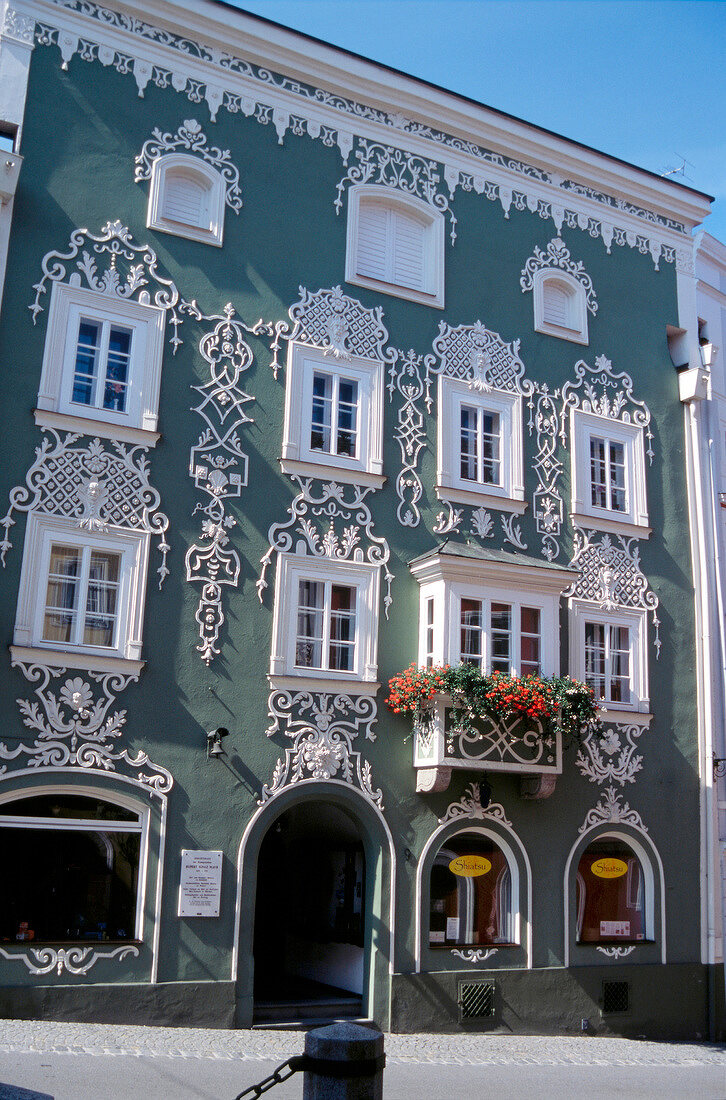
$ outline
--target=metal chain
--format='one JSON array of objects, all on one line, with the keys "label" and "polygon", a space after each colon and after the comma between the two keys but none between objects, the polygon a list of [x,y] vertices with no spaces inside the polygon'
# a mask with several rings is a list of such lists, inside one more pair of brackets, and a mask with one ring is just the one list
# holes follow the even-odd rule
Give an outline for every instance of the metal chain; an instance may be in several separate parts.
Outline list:
[{"label": "metal chain", "polygon": [[306,1060],[304,1055],[293,1056],[293,1057],[278,1067],[271,1075],[255,1085],[249,1087],[235,1097],[235,1100],[244,1100],[248,1098],[252,1100],[257,1100],[267,1091],[305,1068]]}]

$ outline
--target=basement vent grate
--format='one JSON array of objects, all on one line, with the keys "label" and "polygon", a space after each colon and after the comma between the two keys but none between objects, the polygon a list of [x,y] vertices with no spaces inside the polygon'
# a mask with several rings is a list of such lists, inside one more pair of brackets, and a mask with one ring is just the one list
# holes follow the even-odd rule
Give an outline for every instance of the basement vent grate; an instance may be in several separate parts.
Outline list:
[{"label": "basement vent grate", "polygon": [[494,1017],[494,996],[495,986],[493,982],[461,982],[459,986],[459,997],[460,1019],[466,1019]]},{"label": "basement vent grate", "polygon": [[629,983],[622,981],[603,981],[602,988],[602,1008],[603,1014],[620,1013],[626,1013],[629,1009]]}]

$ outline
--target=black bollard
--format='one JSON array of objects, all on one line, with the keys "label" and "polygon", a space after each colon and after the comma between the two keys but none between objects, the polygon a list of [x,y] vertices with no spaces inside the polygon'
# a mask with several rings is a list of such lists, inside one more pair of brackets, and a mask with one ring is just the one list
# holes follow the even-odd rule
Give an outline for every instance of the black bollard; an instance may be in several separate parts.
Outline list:
[{"label": "black bollard", "polygon": [[384,1037],[380,1031],[353,1023],[338,1023],[308,1032],[305,1039],[305,1054],[308,1061],[304,1075],[303,1100],[383,1100]]}]

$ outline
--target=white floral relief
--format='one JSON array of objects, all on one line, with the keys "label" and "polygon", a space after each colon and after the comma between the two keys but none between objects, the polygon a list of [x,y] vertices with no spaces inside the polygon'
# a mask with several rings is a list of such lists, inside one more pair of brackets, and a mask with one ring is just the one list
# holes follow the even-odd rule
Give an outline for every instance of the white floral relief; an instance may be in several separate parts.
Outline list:
[{"label": "white floral relief", "polygon": [[34,325],[43,309],[41,301],[51,283],[65,281],[70,267],[71,273],[67,280],[70,286],[87,288],[108,296],[153,305],[167,311],[173,331],[170,341],[174,355],[181,341],[177,334],[180,321],[176,308],[180,298],[175,283],[159,274],[157,253],[147,244],[139,244],[133,237],[128,228],[118,220],[106,222],[98,236],[85,229],[72,231],[66,253],[56,250],[46,253],[42,261],[42,277],[33,287],[37,294],[30,307]]},{"label": "white floral relief", "polygon": [[451,803],[443,817],[438,819],[440,825],[462,818],[478,819],[482,820],[487,818],[511,828],[511,823],[506,816],[503,806],[498,803],[490,803],[485,806],[481,802],[480,783],[471,782],[467,787],[461,798],[456,802]]},{"label": "white floral relief", "polygon": [[635,945],[631,945],[629,946],[615,946],[606,948],[602,946],[596,947],[597,952],[598,951],[608,958],[617,959],[621,959],[626,957],[635,949]]},{"label": "white floral relief", "polygon": [[8,951],[0,946],[0,954],[9,961],[22,961],[32,976],[49,975],[53,970],[59,976],[65,971],[72,976],[85,976],[99,960],[114,960],[118,962],[129,956],[135,958],[139,957],[139,949],[133,944],[106,950],[92,946],[60,948],[46,947],[30,948],[24,951]]},{"label": "white floral relief", "polygon": [[438,513],[437,512],[436,521],[433,528],[434,533],[441,536],[446,536],[452,533],[457,533],[464,519],[464,508],[454,508],[450,501],[445,501],[446,508]]},{"label": "white floral relief", "polygon": [[164,155],[175,152],[183,152],[197,156],[218,171],[224,181],[226,204],[238,215],[243,204],[241,191],[239,185],[239,169],[232,163],[230,151],[209,145],[207,137],[198,121],[194,119],[186,119],[175,133],[164,132],[156,126],[152,131],[152,136],[144,144],[140,152],[135,159],[134,182],[141,182],[151,178],[153,164]]},{"label": "white floral relief", "polygon": [[271,724],[267,731],[269,737],[281,731],[293,743],[277,761],[270,783],[263,786],[259,805],[263,804],[288,787],[304,780],[324,781],[334,779],[356,786],[368,800],[383,810],[382,791],[374,788],[370,764],[353,745],[361,734],[370,741],[376,740],[373,727],[377,720],[376,699],[366,696],[275,690],[270,693],[268,705]]},{"label": "white floral relief", "polygon": [[472,510],[471,519],[471,525],[470,529],[471,533],[483,540],[494,536],[494,527],[493,520],[489,512],[482,507]]},{"label": "white floral relief", "polygon": [[405,194],[415,196],[424,201],[436,210],[448,215],[450,226],[450,238],[452,246],[456,239],[456,218],[449,204],[449,199],[441,185],[441,171],[437,162],[401,149],[358,137],[354,153],[354,163],[349,165],[346,173],[337,186],[337,194],[334,205],[338,214],[342,208],[344,191],[352,184],[372,184],[391,187]]},{"label": "white floral relief", "polygon": [[26,476],[26,484],[11,489],[9,510],[0,522],[4,535],[0,548],[0,560],[4,567],[7,552],[11,549],[10,530],[15,523],[13,512],[32,512],[74,520],[77,527],[92,530],[106,530],[110,527],[126,528],[158,536],[162,561],[157,570],[160,589],[169,571],[166,561],[170,547],[165,538],[169,523],[167,516],[159,510],[160,498],[158,491],[149,483],[149,467],[145,447],[131,446],[115,441],[106,448],[97,437],[87,445],[77,445],[78,434],[67,434],[63,437],[52,428],[45,428],[46,435],[36,450],[36,458]]},{"label": "white floral relief", "polygon": [[423,384],[421,376],[422,358],[412,349],[407,353],[397,352],[397,360],[389,367],[389,400],[393,401],[396,390],[401,398],[394,435],[401,451],[401,469],[397,475],[395,488],[398,497],[397,518],[403,527],[417,527],[421,518],[418,505],[423,493],[423,489],[417,466],[420,453],[426,446],[426,435],[422,411],[418,404],[423,394]]},{"label": "white floral relief", "polygon": [[653,435],[650,425],[651,415],[647,405],[634,397],[632,377],[626,372],[615,372],[612,368],[612,362],[603,354],[596,358],[594,368],[582,360],[575,364],[575,382],[565,382],[561,392],[562,402],[560,424],[560,435],[562,443],[566,446],[567,410],[578,409],[642,428],[647,442],[646,453],[652,466],[654,455],[652,447]]},{"label": "white floral relief", "polygon": [[658,660],[662,644],[659,635],[658,598],[650,588],[646,577],[640,568],[640,555],[636,539],[617,535],[615,543],[609,534],[600,536],[594,531],[585,531],[575,527],[574,550],[571,566],[580,570],[580,577],[565,591],[564,596],[589,601],[609,612],[617,608],[636,608],[650,612],[655,632],[654,646]]},{"label": "white floral relief", "polygon": [[612,784],[604,790],[596,806],[587,813],[584,822],[578,831],[581,835],[592,828],[602,824],[623,824],[631,826],[645,833],[649,832],[639,813],[631,808],[627,802],[623,803],[620,794]]},{"label": "white floral relief", "polygon": [[527,261],[521,273],[520,284],[523,292],[531,291],[534,286],[534,275],[538,270],[547,269],[559,269],[574,277],[583,287],[585,294],[587,309],[594,317],[597,313],[598,305],[591,279],[587,274],[581,261],[573,261],[568,248],[559,236],[549,241],[544,251],[537,245],[533,254]]},{"label": "white floral relief", "polygon": [[[256,585],[260,602],[267,587],[266,573],[274,554],[294,550],[299,554],[309,554],[318,559],[327,558],[333,561],[350,561],[381,566],[385,584],[384,609],[387,619],[392,601],[391,585],[394,578],[388,567],[390,549],[386,539],[375,534],[373,518],[366,499],[374,490],[368,486],[325,483],[316,488],[313,480],[291,475],[299,489],[288,509],[288,520],[271,525],[268,533],[269,547],[261,560],[261,573]],[[294,533],[301,537],[296,544],[293,538]],[[349,490],[352,499],[345,499]]]},{"label": "white floral relief", "polygon": [[140,783],[158,793],[167,793],[174,782],[168,770],[152,762],[142,749],[133,756],[128,749],[118,746],[126,721],[126,710],[113,710],[117,695],[139,676],[131,674],[84,671],[81,676],[63,667],[13,660],[13,667],[17,667],[34,687],[35,700],[17,699],[23,725],[32,733],[27,742],[21,739],[14,747],[0,741],[0,776],[8,772],[8,761],[25,768],[42,769],[72,768],[87,771],[114,772],[120,769]]},{"label": "white floral relief", "polygon": [[619,724],[606,726],[601,734],[596,734],[589,730],[577,752],[575,763],[580,772],[592,782],[601,784],[606,782],[617,783],[623,786],[627,783],[634,783],[636,774],[642,769],[643,756],[638,751],[638,741],[643,731],[643,726]]},{"label": "white floral relief", "polygon": [[509,542],[519,550],[527,550],[527,545],[523,539],[520,525],[515,522],[515,515],[506,516],[501,514],[500,518],[505,542]]},{"label": "white floral relief", "polygon": [[185,557],[186,581],[201,584],[201,594],[195,617],[199,627],[200,641],[197,649],[207,666],[219,653],[219,635],[225,620],[222,601],[224,587],[238,587],[241,565],[237,550],[229,547],[229,534],[238,522],[228,509],[230,501],[237,499],[248,482],[248,456],[243,449],[240,431],[254,421],[245,408],[254,398],[240,386],[240,379],[253,363],[253,354],[244,334],[272,335],[272,326],[261,322],[250,328],[238,319],[230,302],[219,316],[203,314],[195,302],[183,301],[179,309],[197,321],[213,325],[200,338],[199,351],[208,369],[208,381],[191,387],[200,398],[192,409],[205,423],[190,453],[189,474],[198,490],[205,494],[205,500],[196,503],[193,514],[202,513],[201,542],[190,545]]}]

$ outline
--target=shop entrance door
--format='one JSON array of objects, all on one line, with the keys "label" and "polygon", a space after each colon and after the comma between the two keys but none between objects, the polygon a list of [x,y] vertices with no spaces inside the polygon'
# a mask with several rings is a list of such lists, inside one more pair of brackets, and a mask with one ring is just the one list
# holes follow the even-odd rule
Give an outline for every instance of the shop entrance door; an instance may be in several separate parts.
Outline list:
[{"label": "shop entrance door", "polygon": [[335,806],[321,802],[299,803],[276,819],[261,844],[258,864],[254,946],[254,1020],[259,1023],[362,1016],[365,979],[365,857],[361,834],[352,816]]}]

